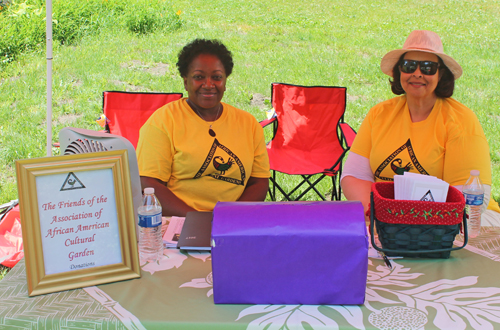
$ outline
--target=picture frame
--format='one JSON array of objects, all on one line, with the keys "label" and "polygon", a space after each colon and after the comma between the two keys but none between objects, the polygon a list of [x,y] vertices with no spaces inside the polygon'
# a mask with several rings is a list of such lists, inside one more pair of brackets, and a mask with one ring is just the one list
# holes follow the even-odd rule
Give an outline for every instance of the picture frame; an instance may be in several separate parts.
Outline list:
[{"label": "picture frame", "polygon": [[32,296],[136,278],[140,278],[140,268],[138,252],[134,209],[127,150],[117,150],[91,153],[20,160],[16,160],[16,169],[20,211],[28,289],[28,295]]}]

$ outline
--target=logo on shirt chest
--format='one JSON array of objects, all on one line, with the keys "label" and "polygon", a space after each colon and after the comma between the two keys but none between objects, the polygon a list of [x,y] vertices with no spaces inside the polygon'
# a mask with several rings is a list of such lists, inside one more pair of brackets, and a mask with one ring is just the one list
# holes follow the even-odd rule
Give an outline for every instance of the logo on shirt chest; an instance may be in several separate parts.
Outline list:
[{"label": "logo on shirt chest", "polygon": [[214,142],[204,162],[199,170],[193,178],[199,178],[207,171],[211,170],[216,173],[206,174],[215,179],[224,181],[238,185],[244,185],[246,174],[243,164],[239,158],[230,149],[223,145],[215,138]]},{"label": "logo on shirt chest", "polygon": [[[404,173],[414,169],[421,174],[429,175],[427,171],[423,167],[418,160],[416,156],[410,140],[409,138],[403,145],[398,148],[391,154],[381,163],[377,169],[374,174],[377,179],[385,181],[393,181],[393,176],[396,175],[403,175]],[[386,170],[387,166],[390,169]],[[381,173],[384,172],[384,175]],[[389,175],[392,175],[390,178]]]}]

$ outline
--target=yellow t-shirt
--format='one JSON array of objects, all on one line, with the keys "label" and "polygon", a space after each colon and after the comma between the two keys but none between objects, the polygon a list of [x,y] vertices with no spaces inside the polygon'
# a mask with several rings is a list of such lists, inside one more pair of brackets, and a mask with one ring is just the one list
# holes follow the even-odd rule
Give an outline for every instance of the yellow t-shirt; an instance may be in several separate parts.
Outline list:
[{"label": "yellow t-shirt", "polygon": [[188,205],[199,211],[212,211],[217,201],[237,201],[243,192],[249,177],[266,178],[270,177],[269,164],[262,127],[251,114],[224,103],[221,117],[211,124],[216,136],[212,137],[208,133],[210,124],[201,119],[189,106],[185,98],[183,99],[169,103],[156,111],[141,128],[137,149],[138,162],[140,175],[156,178],[166,182],[169,189]]},{"label": "yellow t-shirt", "polygon": [[392,181],[395,174],[402,174],[407,171],[435,176],[447,182],[451,185],[464,185],[472,169],[480,170],[480,177],[483,183],[491,186],[491,169],[488,143],[481,126],[475,114],[470,109],[451,98],[438,98],[429,116],[424,121],[413,123],[411,119],[405,94],[378,104],[371,109],[361,125],[351,149],[355,153],[368,158],[376,181]]}]

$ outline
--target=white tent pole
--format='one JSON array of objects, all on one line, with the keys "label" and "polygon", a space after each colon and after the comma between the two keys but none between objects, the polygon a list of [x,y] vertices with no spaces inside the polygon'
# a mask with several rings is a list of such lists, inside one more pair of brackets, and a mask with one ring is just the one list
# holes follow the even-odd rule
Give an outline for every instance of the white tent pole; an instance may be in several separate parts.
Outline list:
[{"label": "white tent pole", "polygon": [[52,0],[46,0],[46,42],[47,76],[47,112],[46,116],[47,128],[47,140],[46,151],[48,157],[52,156],[52,51],[53,53],[52,44]]}]

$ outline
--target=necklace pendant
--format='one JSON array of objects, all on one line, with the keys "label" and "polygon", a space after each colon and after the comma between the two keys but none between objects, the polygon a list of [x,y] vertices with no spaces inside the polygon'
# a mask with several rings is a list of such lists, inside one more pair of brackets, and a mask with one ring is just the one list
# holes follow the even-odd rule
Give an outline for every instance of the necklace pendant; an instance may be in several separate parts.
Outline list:
[{"label": "necklace pendant", "polygon": [[[203,120],[206,122],[205,118],[201,115],[201,113],[195,108],[197,107],[192,106],[189,100],[189,98],[187,101],[192,110],[194,110],[197,115]],[[215,131],[212,128],[212,124],[210,124],[208,132],[210,136],[215,137],[216,135]],[[220,114],[223,107],[222,104],[219,104],[219,108],[217,112],[217,114],[214,120],[214,122],[218,119]]]}]

